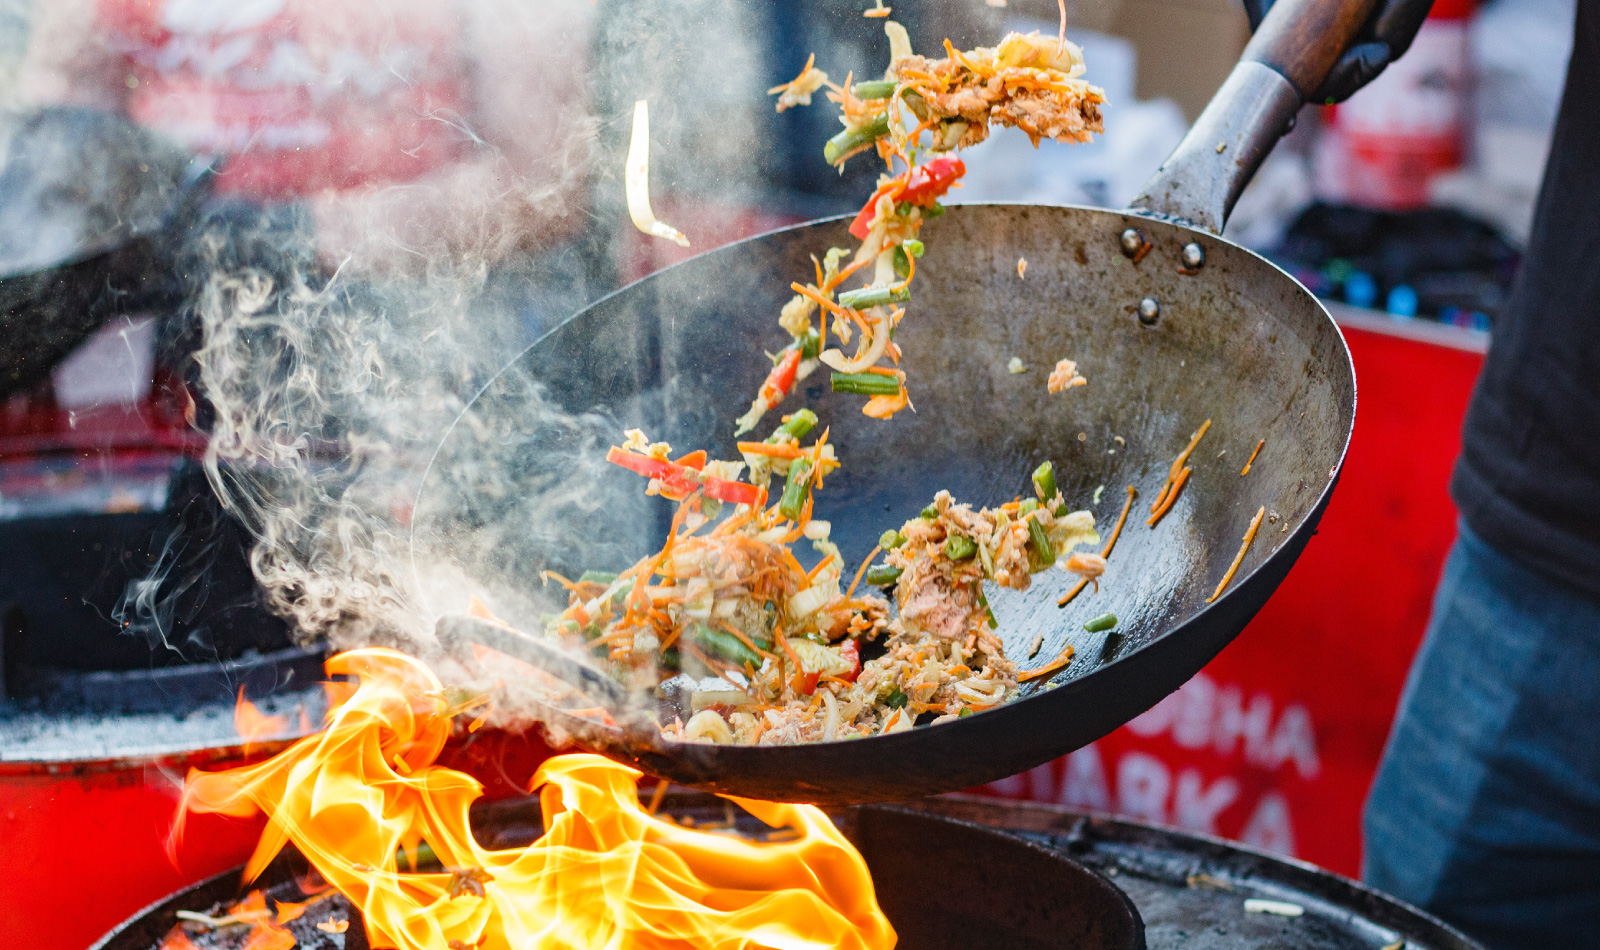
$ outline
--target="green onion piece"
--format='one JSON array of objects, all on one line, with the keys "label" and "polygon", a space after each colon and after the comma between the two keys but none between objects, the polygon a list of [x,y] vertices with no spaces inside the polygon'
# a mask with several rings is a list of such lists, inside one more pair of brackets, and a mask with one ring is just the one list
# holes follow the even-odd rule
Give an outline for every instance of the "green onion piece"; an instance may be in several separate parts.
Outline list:
[{"label": "green onion piece", "polygon": [[727,632],[711,628],[703,624],[695,624],[690,632],[692,641],[712,655],[741,667],[748,663],[759,667],[762,661],[761,656],[753,651],[738,638]]},{"label": "green onion piece", "polygon": [[904,535],[893,529],[889,529],[880,536],[879,542],[879,546],[886,550],[892,550],[904,544],[907,540]]},{"label": "green onion piece", "polygon": [[867,584],[878,587],[886,587],[895,584],[904,571],[900,567],[886,564],[878,564],[869,568],[866,577]]},{"label": "green onion piece", "polygon": [[963,707],[957,714],[957,718],[965,718],[974,714],[973,710],[969,707]]},{"label": "green onion piece", "polygon": [[1035,572],[1048,568],[1056,562],[1056,554],[1044,527],[1037,518],[1031,518],[1027,521],[1031,546],[1030,567]]},{"label": "green onion piece", "polygon": [[782,423],[765,441],[770,444],[775,444],[780,441],[780,436],[790,436],[797,440],[808,434],[818,424],[818,418],[814,412],[807,408],[802,408],[790,416],[788,420]]},{"label": "green onion piece", "polygon": [[1053,512],[1054,516],[1059,518],[1064,517],[1069,513],[1069,509],[1064,500],[1054,508]]},{"label": "green onion piece", "polygon": [[992,629],[998,629],[998,622],[993,613],[986,596],[980,587],[977,598],[979,604],[984,610],[986,617],[988,626]]},{"label": "green onion piece", "polygon": [[897,377],[871,373],[848,374],[834,372],[831,377],[831,391],[873,396],[884,395],[893,395],[899,392],[900,382]]},{"label": "green onion piece", "polygon": [[589,570],[582,573],[579,579],[579,583],[593,583],[607,585],[614,583],[618,578],[618,574],[613,572],[595,571]]},{"label": "green onion piece", "polygon": [[779,505],[779,513],[789,519],[798,521],[803,512],[805,502],[810,492],[812,463],[805,459],[798,459],[791,465],[786,484]]},{"label": "green onion piece", "polygon": [[1035,499],[1024,499],[1019,504],[1018,513],[1019,519],[1024,517],[1039,509],[1039,502]]},{"label": "green onion piece", "polygon": [[882,703],[887,707],[897,709],[904,708],[907,703],[908,698],[904,692],[897,687],[893,687]]},{"label": "green onion piece", "polygon": [[936,201],[932,207],[923,207],[922,212],[922,216],[929,219],[943,216],[948,209]]},{"label": "green onion piece", "polygon": [[830,164],[839,164],[858,150],[875,142],[878,138],[888,134],[889,128],[889,115],[884,113],[861,127],[842,131],[829,140],[824,147],[824,158]]},{"label": "green onion piece", "polygon": [[932,521],[937,519],[939,515],[936,505],[930,504],[920,511],[920,517],[925,520]]},{"label": "green onion piece", "polygon": [[925,249],[923,242],[915,239],[906,239],[900,246],[903,250],[911,256],[919,259],[924,255]]},{"label": "green onion piece", "polygon": [[1041,502],[1047,503],[1054,498],[1058,490],[1051,461],[1045,461],[1032,473],[1032,480],[1036,494]]},{"label": "green onion piece", "polygon": [[977,545],[972,539],[961,535],[951,535],[944,544],[944,554],[951,560],[958,561],[970,559],[977,554]]},{"label": "green onion piece", "polygon": [[865,100],[876,100],[888,98],[892,96],[897,85],[896,80],[876,80],[857,83],[853,85],[852,92],[858,98]]},{"label": "green onion piece", "polygon": [[858,310],[893,303],[909,302],[911,296],[909,287],[869,287],[840,293],[838,297],[839,306]]},{"label": "green onion piece", "polygon": [[659,663],[661,667],[668,669],[677,670],[681,669],[681,655],[676,645],[661,651]]},{"label": "green onion piece", "polygon": [[898,246],[894,248],[893,258],[894,272],[899,278],[904,279],[908,278],[911,272],[909,260],[903,247]]},{"label": "green onion piece", "polygon": [[809,329],[804,337],[797,340],[803,359],[813,359],[817,357],[820,351],[821,337],[815,329]]},{"label": "green onion piece", "polygon": [[1083,628],[1089,632],[1102,632],[1110,630],[1116,626],[1118,621],[1113,613],[1107,612],[1084,623]]}]

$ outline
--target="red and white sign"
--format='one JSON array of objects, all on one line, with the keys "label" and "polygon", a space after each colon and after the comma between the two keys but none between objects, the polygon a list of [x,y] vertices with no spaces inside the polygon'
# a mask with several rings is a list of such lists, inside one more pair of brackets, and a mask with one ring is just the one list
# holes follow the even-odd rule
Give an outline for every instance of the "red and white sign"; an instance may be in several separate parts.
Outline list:
[{"label": "red and white sign", "polygon": [[[1360,815],[1413,654],[1427,622],[1432,593],[1454,534],[1455,512],[1446,490],[1468,398],[1482,360],[1479,352],[1345,327],[1363,398],[1345,471],[1318,532],[1285,582],[1236,641],[1180,690],[1120,730],[1073,754],[981,789],[990,794],[1054,802],[1229,837],[1355,876],[1360,865]],[[1257,463],[1269,465],[1270,442]]]}]

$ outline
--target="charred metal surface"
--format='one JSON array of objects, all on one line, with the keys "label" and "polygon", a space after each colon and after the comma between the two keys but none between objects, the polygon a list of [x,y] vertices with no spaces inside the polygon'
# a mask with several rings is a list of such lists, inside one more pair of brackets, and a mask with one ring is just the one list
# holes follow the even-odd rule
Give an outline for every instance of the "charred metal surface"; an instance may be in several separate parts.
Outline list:
[{"label": "charred metal surface", "polygon": [[[878,901],[899,935],[899,950],[970,950],[974,947],[1091,950],[1142,950],[1145,946],[1138,914],[1126,896],[1103,877],[1055,850],[970,822],[898,808],[872,807],[841,812],[834,820],[860,850],[871,871]],[[97,942],[91,950],[154,950],[177,922],[178,909],[206,912],[243,894],[237,870],[220,874],[149,907]],[[360,916],[342,896],[317,903],[289,927],[303,950],[366,950]],[[540,834],[538,802],[532,799],[474,809],[475,833],[486,846],[500,848],[524,846]],[[669,802],[668,812],[684,824],[725,825],[733,813],[722,803],[699,795]],[[293,879],[305,866],[285,856],[268,869],[261,882],[271,899],[303,900]],[[351,921],[345,935],[327,934],[314,925],[330,918]],[[758,833],[766,828],[740,811],[735,821],[741,830]],[[194,937],[199,950],[232,948],[232,942]]]},{"label": "charred metal surface", "polygon": [[[1408,950],[1482,950],[1481,946],[1440,921],[1387,896],[1315,866],[1262,853],[1231,842],[1110,818],[1090,817],[1055,806],[954,796],[915,803],[910,808],[1013,831],[1070,856],[1108,876],[1134,901],[1143,918],[1149,950],[1381,950],[1399,945]],[[1305,909],[1301,917],[1285,917],[1244,911],[1247,897],[1292,903]]]},{"label": "charred metal surface", "polygon": [[[848,562],[865,557],[882,531],[916,515],[940,488],[975,504],[996,504],[1028,491],[1029,472],[1049,458],[1070,504],[1090,508],[1108,529],[1130,484],[1141,494],[1099,586],[1060,610],[1055,602],[1075,578],[1058,570],[1040,574],[1029,592],[988,591],[1010,656],[1024,658],[1036,633],[1045,635],[1034,666],[1072,645],[1077,657],[1064,671],[1011,704],[940,726],[854,741],[786,747],[674,746],[672,755],[638,755],[633,763],[682,784],[751,797],[843,803],[898,799],[968,787],[1021,771],[1093,741],[1142,712],[1194,674],[1239,632],[1283,577],[1313,532],[1340,469],[1354,418],[1354,376],[1342,337],[1317,300],[1271,263],[1213,235],[1140,216],[1080,208],[982,205],[958,207],[928,225],[915,293],[898,333],[915,410],[884,424],[860,414],[860,398],[830,393],[826,370],[813,374],[765,424],[803,404],[819,412],[845,464],[818,496],[817,517],[827,518]],[[597,412],[622,429],[641,426],[652,438],[736,459],[734,425],[769,368],[760,352],[784,342],[775,322],[791,281],[812,274],[811,254],[851,243],[839,219],[789,229],[719,249],[658,273],[593,305],[534,345],[493,381],[447,437],[429,470],[416,510],[412,548],[417,561],[453,563],[511,606],[502,616],[524,630],[541,629],[539,610],[526,598],[541,571],[619,570],[663,543],[671,506],[643,496],[635,475],[585,456],[597,504],[572,513],[590,532],[587,546],[554,546],[536,529],[549,512],[536,501],[553,464],[574,465],[572,456],[550,453],[562,436],[529,429],[523,406],[545,395],[572,412]],[[1191,460],[1195,472],[1173,509],[1154,529],[1143,522],[1174,458],[1208,417],[1214,424]],[[1216,604],[1205,603],[1234,556],[1250,520],[1262,505],[1282,515],[1251,547],[1235,580]],[[1050,396],[1044,376],[1060,358],[1075,359],[1090,385]],[[1154,247],[1143,265],[1124,257],[1118,235],[1137,228]],[[1187,276],[1174,266],[1190,243],[1203,249],[1204,270]],[[1110,610],[1121,621],[1113,633],[1086,633],[1083,621]],[[1142,325],[1137,306],[1146,296],[1161,301],[1158,324]],[[1238,475],[1243,459],[1263,437],[1268,445],[1247,479]],[[438,613],[465,610],[463,602],[431,604]],[[1011,357],[1021,357],[1031,372],[1007,372]],[[1024,281],[1015,274],[1019,256],[1031,262]]]}]

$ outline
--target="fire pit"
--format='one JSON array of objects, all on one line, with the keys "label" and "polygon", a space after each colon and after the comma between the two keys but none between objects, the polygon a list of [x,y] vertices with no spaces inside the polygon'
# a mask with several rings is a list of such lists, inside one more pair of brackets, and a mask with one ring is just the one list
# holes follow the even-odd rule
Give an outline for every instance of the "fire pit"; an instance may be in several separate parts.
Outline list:
[{"label": "fire pit", "polygon": [[[1059,807],[950,796],[899,806],[869,806],[835,813],[837,820],[867,858],[881,903],[902,938],[899,947],[1146,947],[1158,950],[1482,950],[1477,944],[1432,918],[1329,872],[1211,839],[1114,819],[1089,817]],[[155,950],[178,922],[177,911],[206,912],[243,894],[237,870],[192,886],[145,910],[97,942],[91,950]],[[290,928],[304,950],[366,950],[360,919],[341,896],[314,903]],[[524,845],[541,834],[539,803],[530,799],[474,807],[474,827],[487,846]],[[727,822],[723,803],[696,792],[667,797],[663,811],[677,819],[714,825]],[[304,862],[288,855],[274,863],[259,883],[271,898],[296,899],[295,876],[304,872]],[[1299,917],[1246,911],[1245,900],[1266,900],[1301,909]],[[337,935],[315,926],[345,920],[349,929]]]},{"label": "fire pit", "polygon": [[[901,950],[987,947],[1140,950],[1145,947],[1143,928],[1131,901],[1103,877],[1057,851],[966,821],[897,807],[869,806],[839,812],[834,819],[867,860],[880,904],[899,935]],[[184,890],[141,913],[98,942],[92,950],[156,950],[180,922],[178,911],[206,912],[241,895],[238,872],[227,872]],[[288,926],[302,950],[363,950],[368,945],[360,916],[341,895],[319,900]],[[476,811],[475,830],[487,847],[502,848],[525,845],[542,833],[538,801],[498,803]],[[730,824],[722,801],[692,793],[667,803],[664,813],[682,824],[717,827]],[[297,882],[306,873],[303,861],[285,857],[274,863],[258,883],[270,900],[305,901]],[[199,950],[233,946],[228,935],[194,934],[190,938]],[[753,819],[739,818],[733,824],[754,834],[766,829]],[[338,921],[349,921],[348,928],[337,934]]]}]

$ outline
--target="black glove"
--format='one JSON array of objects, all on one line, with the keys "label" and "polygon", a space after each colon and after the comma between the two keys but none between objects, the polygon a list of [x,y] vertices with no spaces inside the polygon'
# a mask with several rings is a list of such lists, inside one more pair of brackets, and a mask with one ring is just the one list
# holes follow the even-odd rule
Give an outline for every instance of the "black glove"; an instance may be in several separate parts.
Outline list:
[{"label": "black glove", "polygon": [[[1341,102],[1378,76],[1388,64],[1406,52],[1428,14],[1433,0],[1379,0],[1377,7],[1336,63],[1311,101],[1327,104]],[[1259,25],[1274,0],[1243,0],[1252,33]]]}]

